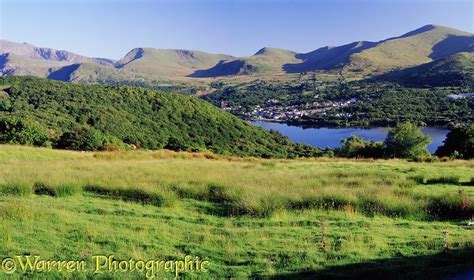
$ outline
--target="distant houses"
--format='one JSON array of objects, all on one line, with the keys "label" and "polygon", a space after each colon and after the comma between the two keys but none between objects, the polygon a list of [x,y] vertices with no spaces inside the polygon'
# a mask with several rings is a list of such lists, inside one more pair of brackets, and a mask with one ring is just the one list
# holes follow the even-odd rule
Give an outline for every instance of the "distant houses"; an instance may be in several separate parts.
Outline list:
[{"label": "distant houses", "polygon": [[447,96],[448,99],[452,99],[454,100],[466,98],[474,98],[474,93],[465,93],[463,94],[452,94]]}]

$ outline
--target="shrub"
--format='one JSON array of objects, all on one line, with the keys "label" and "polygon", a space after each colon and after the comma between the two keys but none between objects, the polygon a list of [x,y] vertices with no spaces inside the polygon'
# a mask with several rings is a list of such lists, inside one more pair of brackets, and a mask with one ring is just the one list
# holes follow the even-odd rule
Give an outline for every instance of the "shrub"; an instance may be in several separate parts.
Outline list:
[{"label": "shrub", "polygon": [[348,138],[341,141],[341,145],[337,152],[339,156],[352,158],[356,157],[361,158],[382,158],[384,155],[384,147],[382,142],[367,141],[354,135],[353,135]]},{"label": "shrub", "polygon": [[31,119],[25,117],[7,116],[0,116],[0,143],[17,144],[27,145],[42,146],[46,145],[49,139],[48,130],[44,126],[37,122]]},{"label": "shrub", "polygon": [[443,145],[438,148],[436,152],[437,156],[448,156],[452,158],[463,158],[467,159],[474,158],[474,124],[467,126],[458,126],[453,129],[448,133]]},{"label": "shrub", "polygon": [[63,134],[59,139],[57,143],[57,147],[59,148],[75,150],[90,151],[98,150],[102,147],[104,139],[103,135],[98,131],[88,126],[78,126]]},{"label": "shrub", "polygon": [[398,125],[394,128],[390,129],[385,142],[388,157],[405,158],[413,158],[421,156],[428,156],[427,146],[430,142],[430,137],[423,134],[419,128],[415,125],[407,122]]}]

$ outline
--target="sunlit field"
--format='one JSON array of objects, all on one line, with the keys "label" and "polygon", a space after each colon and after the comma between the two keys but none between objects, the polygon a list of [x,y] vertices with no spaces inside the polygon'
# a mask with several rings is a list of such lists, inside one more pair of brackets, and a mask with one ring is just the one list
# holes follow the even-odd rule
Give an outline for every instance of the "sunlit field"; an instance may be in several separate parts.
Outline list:
[{"label": "sunlit field", "polygon": [[[472,266],[474,261],[474,230],[466,225],[474,213],[474,161],[452,161],[432,163],[418,163],[399,160],[353,160],[333,158],[290,160],[269,160],[166,151],[92,152],[88,153],[3,145],[0,149],[0,255],[35,254],[45,257],[87,259],[90,255],[109,254],[125,258],[174,258],[189,255],[199,256],[210,261],[209,271],[196,275],[203,278],[236,277],[314,278],[317,274],[326,277],[362,276],[369,271],[393,278],[405,276],[394,272],[407,271],[424,276],[440,276],[460,272]],[[38,277],[89,277],[93,271],[71,274],[52,273],[30,275]],[[144,278],[144,274],[128,272],[119,277]],[[158,275],[174,277],[172,272]]]}]

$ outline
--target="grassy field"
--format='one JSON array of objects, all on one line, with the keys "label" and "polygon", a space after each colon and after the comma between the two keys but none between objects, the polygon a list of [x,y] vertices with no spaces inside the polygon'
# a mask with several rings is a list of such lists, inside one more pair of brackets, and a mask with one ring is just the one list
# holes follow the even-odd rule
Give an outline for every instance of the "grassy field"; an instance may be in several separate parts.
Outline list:
[{"label": "grassy field", "polygon": [[[474,268],[474,230],[465,225],[474,213],[473,161],[454,161],[435,163],[415,163],[398,160],[382,161],[333,159],[325,158],[301,160],[264,160],[252,158],[221,157],[210,154],[176,153],[169,151],[149,151],[85,153],[13,146],[0,146],[0,258],[30,254],[53,259],[80,259],[89,262],[92,255],[113,255],[119,259],[179,259],[186,255],[197,256],[210,262],[208,271],[183,275],[204,278],[243,277],[285,279],[306,278],[357,277],[362,278],[375,273],[387,278],[436,278]],[[90,270],[73,274],[64,272],[46,272],[27,275],[38,278],[87,278],[93,275],[104,278],[145,278],[143,272],[93,274]],[[172,278],[174,273],[159,271],[156,276]],[[10,275],[0,272],[0,277],[19,278],[19,273]]]}]

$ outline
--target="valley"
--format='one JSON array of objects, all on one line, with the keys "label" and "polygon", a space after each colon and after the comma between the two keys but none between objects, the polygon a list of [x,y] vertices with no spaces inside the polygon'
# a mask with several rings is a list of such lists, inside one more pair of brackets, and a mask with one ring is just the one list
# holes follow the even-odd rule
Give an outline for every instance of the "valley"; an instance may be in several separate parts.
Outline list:
[{"label": "valley", "polygon": [[[84,57],[70,52],[36,47],[26,44],[18,44],[3,40],[0,43],[0,53],[3,53],[0,68],[1,76],[20,75],[29,75],[76,83],[92,83],[137,86],[158,90],[173,91],[204,99],[225,110],[244,118],[273,120],[312,126],[361,127],[392,125],[400,121],[412,121],[422,124],[443,126],[472,122],[473,99],[468,97],[462,100],[447,100],[446,95],[471,93],[474,89],[474,34],[436,25],[427,25],[403,35],[375,42],[362,41],[334,47],[323,47],[307,53],[300,53],[274,48],[262,48],[251,57],[237,57],[191,50],[136,48],[117,61],[109,59]],[[409,109],[399,105],[400,100],[409,101]],[[385,107],[381,113],[379,107]]]}]

